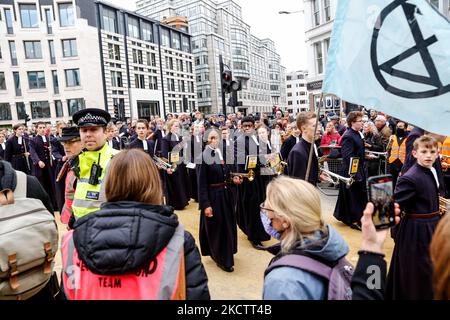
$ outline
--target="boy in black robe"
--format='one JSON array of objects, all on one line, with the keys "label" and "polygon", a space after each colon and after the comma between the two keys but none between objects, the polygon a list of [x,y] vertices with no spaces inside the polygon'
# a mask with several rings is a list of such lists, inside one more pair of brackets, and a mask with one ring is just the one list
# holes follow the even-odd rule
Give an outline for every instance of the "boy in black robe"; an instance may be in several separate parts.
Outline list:
[{"label": "boy in black robe", "polygon": [[400,206],[404,214],[395,236],[395,244],[388,277],[386,292],[386,298],[394,300],[413,300],[422,299],[429,300],[433,299],[432,276],[433,271],[429,253],[429,246],[435,229],[440,219],[439,208],[439,190],[437,173],[433,165],[438,156],[438,146],[436,140],[428,136],[422,136],[414,142],[413,156],[417,159],[417,163],[412,166],[407,172],[398,179],[394,196],[395,200]]}]

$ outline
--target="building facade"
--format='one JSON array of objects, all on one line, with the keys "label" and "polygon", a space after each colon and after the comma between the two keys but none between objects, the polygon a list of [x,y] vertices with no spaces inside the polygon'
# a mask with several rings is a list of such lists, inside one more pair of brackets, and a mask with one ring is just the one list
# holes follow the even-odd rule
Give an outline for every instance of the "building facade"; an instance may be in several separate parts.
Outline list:
[{"label": "building facade", "polygon": [[286,78],[287,105],[287,110],[291,113],[295,114],[299,112],[306,111],[310,111],[309,104],[307,86],[307,80],[308,72],[306,71],[296,71],[294,72],[287,73]]},{"label": "building facade", "polygon": [[[173,17],[187,17],[189,24],[189,31],[192,36],[193,52],[195,58],[196,78],[197,82],[199,110],[208,113],[222,112],[222,97],[220,77],[219,55],[222,55],[225,65],[233,71],[233,77],[241,81],[243,89],[237,95],[243,106],[235,109],[246,113],[263,112],[271,112],[273,105],[285,107],[286,103],[284,68],[280,62],[280,56],[276,51],[274,42],[269,39],[260,39],[252,35],[250,31],[250,26],[243,21],[241,7],[232,1],[192,0],[138,0],[137,5],[137,12],[161,21],[173,20]],[[233,111],[229,107],[228,111]]]},{"label": "building facade", "polygon": [[169,112],[189,111],[196,108],[196,90],[194,68],[194,58],[191,52],[190,35],[181,30],[176,30],[158,22],[101,2],[75,0],[62,2],[55,0],[34,0],[14,1],[0,0],[0,126],[9,126],[22,121],[27,113],[33,121],[54,122],[58,120],[68,121],[75,112],[86,107],[103,108],[118,118],[148,118],[152,115],[164,115]]},{"label": "building facade", "polygon": [[[309,93],[309,104],[312,111],[319,106],[322,92],[322,87],[327,58],[334,18],[336,14],[337,0],[304,0],[305,20],[305,28],[308,62],[308,68],[307,89]],[[340,112],[340,110],[350,111],[358,107],[349,103],[341,102],[339,98],[330,95],[324,97],[324,107],[322,112],[329,111]],[[432,4],[444,15],[450,18],[450,0],[427,0]]]}]

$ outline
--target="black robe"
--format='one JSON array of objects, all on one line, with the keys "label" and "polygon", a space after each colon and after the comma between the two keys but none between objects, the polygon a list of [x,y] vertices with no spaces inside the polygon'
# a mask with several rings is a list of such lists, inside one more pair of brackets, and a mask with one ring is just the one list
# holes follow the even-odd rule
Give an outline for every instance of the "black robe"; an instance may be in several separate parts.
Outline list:
[{"label": "black robe", "polygon": [[[197,166],[200,164],[194,159],[200,159],[203,151],[204,144],[202,135],[197,135],[199,136],[192,135],[186,149],[186,156],[189,162]],[[186,168],[189,180],[188,185],[189,197],[193,199],[197,202],[199,201],[197,180],[197,172],[196,168],[190,169],[192,168]]]},{"label": "black robe", "polygon": [[[233,255],[237,252],[237,232],[236,219],[233,210],[230,190],[228,186],[211,186],[217,184],[225,183],[229,171],[227,166],[221,163],[218,153],[207,147],[203,153],[204,158],[208,157],[215,160],[209,162],[203,161],[202,164],[197,164],[198,190],[200,211],[201,209],[199,237],[201,251],[203,256],[211,256],[214,261],[223,266],[229,268],[234,265]],[[213,213],[213,217],[209,218],[204,215],[204,210],[209,207],[212,207]]]},{"label": "black robe", "polygon": [[154,146],[155,142],[151,140],[146,140],[147,142],[147,150],[144,150],[143,141],[139,139],[135,139],[134,141],[129,144],[127,148],[130,149],[139,149],[143,151],[148,154],[152,159],[154,155]]},{"label": "black robe", "polygon": [[[31,170],[33,166],[31,160],[30,155],[27,160],[24,154],[26,152],[30,152],[30,142],[28,138],[24,136],[22,140],[22,144],[19,145],[18,141],[18,137],[16,135],[12,135],[5,143],[6,148],[5,149],[5,160],[11,163],[12,167],[16,170],[22,171],[27,174],[31,174]],[[26,164],[28,160],[28,165]]]},{"label": "black robe", "polygon": [[[169,174],[165,173],[166,201],[167,205],[171,205],[177,210],[182,210],[188,205],[189,199],[188,191],[186,188],[188,182],[188,178],[185,165],[182,161],[183,154],[182,147],[179,151],[180,159],[181,162],[177,165],[177,169],[173,174]],[[161,150],[162,156],[169,160],[169,152],[172,152],[173,148],[181,142],[175,139],[175,136],[170,133],[162,139],[162,143]]]},{"label": "black robe", "polygon": [[113,149],[117,150],[121,150],[121,146],[122,147],[120,142],[115,138],[111,139],[113,140],[107,140],[107,144]]},{"label": "black robe", "polygon": [[[289,154],[288,159],[288,167],[287,172],[290,177],[305,180],[309,157],[309,153],[311,148],[311,143],[310,143],[303,139],[300,139],[299,143],[294,146]],[[313,151],[311,167],[309,176],[307,181],[315,186],[317,185],[318,181],[319,173],[319,169],[318,160],[316,155],[314,151]]]},{"label": "black robe", "polygon": [[386,299],[402,300],[406,299],[416,300],[420,299],[433,300],[432,274],[433,270],[429,252],[429,248],[434,231],[440,219],[440,216],[426,219],[420,219],[408,218],[408,214],[426,214],[438,211],[439,205],[437,184],[431,170],[415,164],[402,176],[398,180],[394,195],[395,200],[406,214],[402,219],[395,234],[395,245],[391,261],[386,288]]},{"label": "black robe", "polygon": [[339,194],[334,213],[334,217],[340,221],[348,225],[359,222],[368,200],[367,199],[366,185],[365,162],[365,149],[364,142],[360,135],[360,133],[350,128],[346,132],[342,138],[341,142],[342,164],[342,168],[340,174],[345,177],[349,177],[348,173],[350,164],[350,158],[353,157],[359,158],[359,164],[358,171],[354,177],[355,181],[348,190],[344,182],[340,182]]},{"label": "black robe", "polygon": [[[281,155],[283,159],[283,161],[286,161],[288,158],[289,154],[292,149],[297,143],[297,139],[295,136],[291,135],[288,139],[285,140],[281,147],[280,152]],[[300,141],[300,137],[298,137],[299,142]]]},{"label": "black robe", "polygon": [[[250,241],[256,244],[259,242],[269,240],[270,236],[265,232],[260,215],[260,205],[263,201],[264,186],[260,175],[259,164],[256,169],[252,169],[255,174],[255,179],[251,182],[246,179],[244,179],[242,184],[238,186],[236,213],[237,222],[239,227],[247,236]],[[247,155],[258,155],[259,151],[258,144],[250,137],[243,134],[236,141],[235,149],[236,159],[235,158],[236,163],[235,172],[241,173],[245,173],[249,172],[245,168],[245,160]]]},{"label": "black robe", "polygon": [[58,182],[56,180],[63,167],[66,162],[62,160],[65,155],[64,147],[58,139],[58,138],[51,135],[50,140],[52,147],[54,173],[54,177],[55,177],[54,181],[55,198],[57,207],[55,209],[61,212],[65,202],[65,177]]},{"label": "black robe", "polygon": [[265,156],[271,154],[274,152],[271,147],[270,143],[265,143],[260,140],[259,155],[259,161],[261,164],[261,170],[260,168],[262,185],[263,186],[262,191],[262,202],[264,202],[266,198],[266,190],[268,185],[276,176],[276,169],[270,167],[269,161]]},{"label": "black robe", "polygon": [[157,130],[154,132],[153,139],[155,142],[155,152],[154,150],[155,155],[160,156],[161,154],[162,145],[162,141],[165,136],[165,134],[163,138],[163,134],[161,130]]},{"label": "black robe", "polygon": [[4,148],[2,144],[0,144],[0,160],[4,159],[5,156],[6,142]]},{"label": "black robe", "polygon": [[[31,158],[33,162],[33,174],[39,181],[48,194],[52,202],[54,208],[58,208],[55,193],[55,188],[54,161],[55,160],[51,149],[52,144],[48,136],[45,137],[46,141],[44,142],[43,136],[38,135],[31,139],[30,150]],[[40,168],[38,164],[40,160],[45,164],[45,168]]]}]

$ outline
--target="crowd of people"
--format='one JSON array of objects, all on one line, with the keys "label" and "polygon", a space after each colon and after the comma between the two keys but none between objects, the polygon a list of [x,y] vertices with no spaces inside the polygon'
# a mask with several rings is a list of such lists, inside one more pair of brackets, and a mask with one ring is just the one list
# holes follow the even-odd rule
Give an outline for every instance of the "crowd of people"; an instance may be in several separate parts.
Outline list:
[{"label": "crowd of people", "polygon": [[[2,177],[16,170],[29,174],[27,197],[40,199],[51,213],[59,211],[61,221],[69,230],[63,237],[61,249],[63,268],[59,297],[70,299],[209,299],[208,280],[200,255],[209,256],[224,272],[234,272],[234,256],[238,250],[237,227],[244,233],[255,249],[269,251],[275,255],[265,275],[263,299],[326,299],[329,280],[315,270],[322,268],[351,267],[344,259],[349,250],[346,242],[333,227],[324,223],[317,185],[330,183],[330,177],[321,165],[328,159],[339,159],[341,166],[338,174],[342,179],[334,215],[338,220],[363,233],[360,261],[353,275],[348,277],[348,291],[339,296],[358,299],[448,299],[450,291],[449,265],[450,251],[443,240],[449,231],[448,215],[442,219],[439,210],[439,196],[448,198],[450,183],[446,168],[450,162],[450,138],[430,133],[375,111],[354,111],[345,116],[327,112],[319,118],[312,112],[302,112],[295,116],[278,109],[275,113],[245,116],[240,113],[205,116],[200,112],[126,121],[112,121],[108,113],[99,109],[85,109],[73,114],[73,126],[60,122],[54,126],[39,122],[28,128],[22,123],[0,133],[0,185],[0,190],[10,189]],[[386,270],[381,247],[388,232],[376,232],[371,219],[373,208],[368,201],[366,183],[368,177],[383,173],[380,160],[385,160],[388,172],[393,176],[398,213],[403,217],[393,231],[395,246],[385,286],[376,291],[367,289],[363,267],[373,262]],[[174,210],[184,210],[192,200],[197,203],[200,213],[198,250],[192,235],[179,223]],[[285,262],[285,257],[291,255],[306,257],[321,264],[313,270],[307,269],[305,261]],[[273,238],[280,240],[278,245],[266,248],[263,243]],[[350,170],[354,157],[360,160],[355,171]],[[353,182],[350,186],[344,181],[351,176]]]}]

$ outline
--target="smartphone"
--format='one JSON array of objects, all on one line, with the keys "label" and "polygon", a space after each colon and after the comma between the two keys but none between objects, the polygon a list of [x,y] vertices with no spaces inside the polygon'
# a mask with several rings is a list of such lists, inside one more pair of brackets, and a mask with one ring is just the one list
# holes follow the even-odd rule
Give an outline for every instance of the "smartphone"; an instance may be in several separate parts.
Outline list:
[{"label": "smartphone", "polygon": [[392,175],[388,174],[388,175],[375,176],[368,179],[367,183],[368,197],[369,201],[374,204],[373,222],[376,229],[384,229],[392,227],[395,225],[395,211],[393,195],[393,182]]}]

